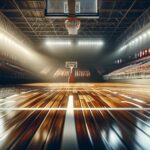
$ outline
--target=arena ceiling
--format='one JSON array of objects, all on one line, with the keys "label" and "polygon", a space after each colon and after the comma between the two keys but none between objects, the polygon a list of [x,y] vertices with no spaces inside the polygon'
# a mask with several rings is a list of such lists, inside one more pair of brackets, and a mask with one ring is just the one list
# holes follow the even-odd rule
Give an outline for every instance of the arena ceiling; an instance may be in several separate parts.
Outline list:
[{"label": "arena ceiling", "polygon": [[123,32],[127,30],[134,21],[143,13],[149,8],[150,4],[150,0],[101,0],[99,7],[99,19],[81,19],[81,28],[78,35],[74,36],[69,36],[64,24],[65,19],[52,19],[45,17],[44,13],[45,5],[45,1],[43,0],[0,0],[0,11],[6,16],[19,28],[34,42],[39,42],[51,37],[62,38],[101,38],[107,40],[113,41],[119,37]]}]

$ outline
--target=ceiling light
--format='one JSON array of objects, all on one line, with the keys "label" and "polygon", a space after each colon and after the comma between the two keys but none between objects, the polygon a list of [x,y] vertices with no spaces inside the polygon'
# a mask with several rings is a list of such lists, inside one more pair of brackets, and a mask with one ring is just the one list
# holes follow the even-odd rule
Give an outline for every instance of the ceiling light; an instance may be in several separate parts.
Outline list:
[{"label": "ceiling light", "polygon": [[142,36],[144,38],[146,38],[147,34],[146,36],[146,33],[143,33]]},{"label": "ceiling light", "polygon": [[138,38],[136,38],[135,40],[136,44],[138,42]]},{"label": "ceiling light", "polygon": [[103,46],[104,44],[104,42],[102,41],[79,41],[78,44],[80,46]]},{"label": "ceiling light", "polygon": [[130,41],[129,46],[132,46],[132,42],[131,43]]},{"label": "ceiling light", "polygon": [[126,49],[127,47],[127,45],[123,45],[125,46],[121,47],[119,51],[122,51]]},{"label": "ceiling light", "polygon": [[146,33],[149,35],[150,35],[150,28]]},{"label": "ceiling light", "polygon": [[71,41],[65,41],[67,40],[63,41],[46,41],[46,45],[49,46],[70,46],[72,44]]}]

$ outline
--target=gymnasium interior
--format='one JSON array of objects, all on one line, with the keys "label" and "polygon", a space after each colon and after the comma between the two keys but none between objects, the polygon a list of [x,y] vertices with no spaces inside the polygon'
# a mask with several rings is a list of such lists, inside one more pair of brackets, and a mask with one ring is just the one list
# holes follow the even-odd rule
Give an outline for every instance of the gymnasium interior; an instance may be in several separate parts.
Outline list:
[{"label": "gymnasium interior", "polygon": [[0,0],[0,150],[104,150],[150,150],[150,0]]}]

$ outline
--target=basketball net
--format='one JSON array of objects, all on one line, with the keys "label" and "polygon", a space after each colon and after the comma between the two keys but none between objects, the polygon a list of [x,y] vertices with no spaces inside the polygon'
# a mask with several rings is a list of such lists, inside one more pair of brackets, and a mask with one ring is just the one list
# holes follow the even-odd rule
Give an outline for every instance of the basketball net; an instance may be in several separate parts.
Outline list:
[{"label": "basketball net", "polygon": [[79,19],[75,18],[68,18],[67,20],[66,18],[65,25],[66,29],[68,30],[68,34],[71,35],[77,35],[78,33],[78,31],[80,28],[81,23]]}]

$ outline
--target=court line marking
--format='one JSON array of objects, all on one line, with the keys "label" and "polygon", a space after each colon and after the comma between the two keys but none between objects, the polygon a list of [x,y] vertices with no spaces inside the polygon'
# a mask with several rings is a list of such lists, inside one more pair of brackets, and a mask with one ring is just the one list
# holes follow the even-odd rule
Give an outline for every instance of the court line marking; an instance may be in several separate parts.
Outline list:
[{"label": "court line marking", "polygon": [[137,108],[141,108],[143,107],[139,105],[131,102],[126,101],[122,101],[120,102],[125,103],[133,105],[139,107]]},{"label": "court line marking", "polygon": [[[73,99],[74,99],[73,95],[69,95],[68,100],[67,109],[65,119],[63,131],[62,142],[61,146],[61,150],[71,149],[74,150],[78,150],[78,145],[76,131],[76,127],[75,123],[74,112],[72,108],[74,108],[74,106]],[[68,129],[71,129],[69,132]],[[68,143],[69,140],[69,145]]]},{"label": "court line marking", "polygon": [[[37,110],[42,111],[54,111],[52,110],[57,111],[55,110],[60,111],[66,111],[69,109],[67,108],[26,108],[22,107],[18,108],[13,107],[15,108],[11,107],[13,108],[0,108],[0,111],[9,111],[7,110],[13,111],[11,110],[16,111],[20,111],[18,110],[22,111],[20,110],[25,111],[32,110],[37,111],[35,110],[39,111]],[[150,108],[70,108],[75,111],[81,110],[84,111],[89,110],[93,111],[100,110],[98,111],[103,110],[108,110],[113,111],[117,110],[119,111],[134,110],[141,110],[150,111]]]}]

